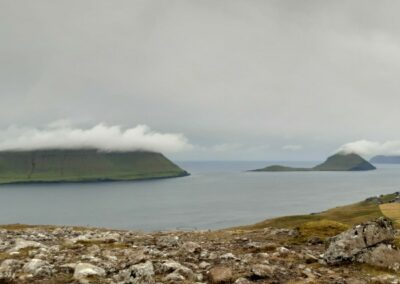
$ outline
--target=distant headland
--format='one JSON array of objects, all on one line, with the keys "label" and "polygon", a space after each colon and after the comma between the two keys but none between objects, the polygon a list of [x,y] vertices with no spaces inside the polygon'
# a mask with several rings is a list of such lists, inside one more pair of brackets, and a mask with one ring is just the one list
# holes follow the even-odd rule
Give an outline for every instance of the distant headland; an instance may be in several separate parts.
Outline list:
[{"label": "distant headland", "polygon": [[326,161],[314,167],[310,168],[297,168],[285,166],[277,165],[272,165],[261,169],[251,170],[257,172],[287,172],[310,171],[361,171],[374,170],[377,168],[358,155],[353,153],[347,154],[342,153],[338,153],[329,157],[328,157]]},{"label": "distant headland", "polygon": [[187,176],[189,174],[160,153],[145,151],[111,152],[100,151],[96,149],[47,149],[45,150],[19,151],[0,151],[0,184],[15,183],[52,182],[84,182],[107,181],[122,181],[167,178]]},{"label": "distant headland", "polygon": [[386,156],[384,155],[377,155],[370,159],[371,164],[372,163],[383,164],[400,164],[400,156],[398,155],[393,156],[391,155]]}]

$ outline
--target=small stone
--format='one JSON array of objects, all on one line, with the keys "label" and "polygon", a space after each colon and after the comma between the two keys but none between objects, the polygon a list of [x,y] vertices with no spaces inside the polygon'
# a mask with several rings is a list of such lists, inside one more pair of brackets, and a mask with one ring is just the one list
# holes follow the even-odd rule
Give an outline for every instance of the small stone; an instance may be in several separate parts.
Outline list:
[{"label": "small stone", "polygon": [[200,253],[201,251],[201,247],[198,243],[192,242],[185,242],[181,247],[182,250],[188,253]]},{"label": "small stone", "polygon": [[275,267],[269,265],[261,264],[257,264],[252,267],[251,270],[253,274],[254,275],[260,278],[269,278],[273,276],[275,271]]},{"label": "small stone", "polygon": [[251,284],[252,282],[247,279],[243,277],[239,278],[233,283],[236,284]]},{"label": "small stone", "polygon": [[176,272],[173,272],[169,274],[165,277],[164,276],[164,281],[172,281],[173,283],[181,281],[184,281],[185,279],[185,277]]},{"label": "small stone", "polygon": [[283,256],[287,256],[290,252],[290,250],[284,247],[280,247],[275,250],[278,252],[279,252],[279,254]]},{"label": "small stone", "polygon": [[211,264],[207,262],[204,261],[200,263],[199,266],[201,269],[204,269],[210,266]]},{"label": "small stone", "polygon": [[235,257],[235,255],[231,253],[227,253],[225,254],[224,254],[220,256],[220,259],[227,260],[236,260],[239,258]]}]

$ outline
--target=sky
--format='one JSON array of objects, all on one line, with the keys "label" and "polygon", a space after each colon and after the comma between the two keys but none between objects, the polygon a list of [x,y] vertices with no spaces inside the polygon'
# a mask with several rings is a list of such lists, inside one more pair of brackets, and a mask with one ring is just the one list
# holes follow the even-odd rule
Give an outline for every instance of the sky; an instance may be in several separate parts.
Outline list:
[{"label": "sky", "polygon": [[65,143],[72,145],[92,143],[101,148],[120,149],[141,148],[159,150],[175,160],[321,160],[338,150],[357,151],[365,156],[400,153],[399,113],[400,97],[400,19],[398,15],[400,2],[394,1],[245,0],[168,0],[122,0],[114,1],[92,0],[38,0],[34,1],[0,0],[0,149],[53,146]]}]

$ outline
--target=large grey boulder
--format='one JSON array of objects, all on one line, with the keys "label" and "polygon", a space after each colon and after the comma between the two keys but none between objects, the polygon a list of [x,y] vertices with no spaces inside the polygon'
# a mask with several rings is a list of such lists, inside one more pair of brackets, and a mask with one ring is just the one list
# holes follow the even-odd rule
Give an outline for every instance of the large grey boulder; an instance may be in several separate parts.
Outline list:
[{"label": "large grey boulder", "polygon": [[367,250],[357,258],[357,262],[364,263],[374,266],[391,269],[391,270],[400,271],[400,252],[398,249],[394,249],[391,245],[384,244],[380,244],[377,246]]},{"label": "large grey boulder", "polygon": [[19,260],[11,259],[5,259],[0,265],[0,282],[1,284],[2,280],[6,280],[14,279],[17,271],[20,270],[20,269],[23,264],[23,262]]},{"label": "large grey boulder", "polygon": [[139,264],[133,265],[129,268],[121,271],[117,277],[118,281],[119,284],[154,284],[155,282],[154,275],[155,275],[153,263],[151,261],[147,261],[147,262]]},{"label": "large grey boulder", "polygon": [[327,250],[324,255],[324,260],[329,264],[339,264],[345,262],[356,261],[360,256],[379,244],[392,242],[395,235],[395,230],[391,221],[382,217],[376,220],[364,223],[356,226],[342,233],[331,239],[331,242]]},{"label": "large grey boulder", "polygon": [[23,267],[23,271],[27,273],[29,273],[35,276],[39,275],[42,276],[52,275],[52,271],[51,267],[48,262],[40,259],[31,259],[30,261],[26,263]]}]

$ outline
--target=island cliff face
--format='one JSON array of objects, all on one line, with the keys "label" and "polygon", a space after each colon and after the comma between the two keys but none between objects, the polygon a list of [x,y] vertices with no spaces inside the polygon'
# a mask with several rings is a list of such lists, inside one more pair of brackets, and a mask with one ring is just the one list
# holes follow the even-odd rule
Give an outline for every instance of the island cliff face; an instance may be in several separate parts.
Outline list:
[{"label": "island cliff face", "polygon": [[276,165],[269,166],[261,169],[253,170],[260,172],[282,172],[305,171],[358,171],[375,170],[376,168],[371,164],[360,156],[354,153],[346,154],[339,153],[329,157],[326,161],[312,168],[296,168],[284,166]]},{"label": "island cliff face", "polygon": [[0,184],[5,183],[44,182],[74,182],[132,180],[176,177],[188,175],[188,173],[173,163],[160,153],[143,151],[123,152],[102,152],[95,149],[79,149],[77,150],[47,150],[25,151],[8,151],[0,152]]}]

